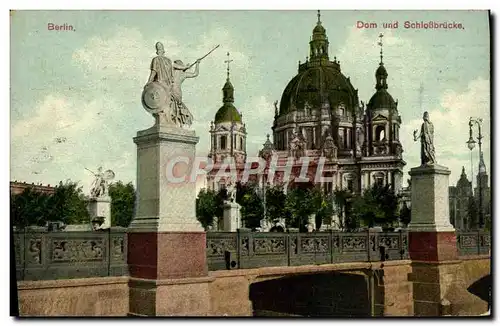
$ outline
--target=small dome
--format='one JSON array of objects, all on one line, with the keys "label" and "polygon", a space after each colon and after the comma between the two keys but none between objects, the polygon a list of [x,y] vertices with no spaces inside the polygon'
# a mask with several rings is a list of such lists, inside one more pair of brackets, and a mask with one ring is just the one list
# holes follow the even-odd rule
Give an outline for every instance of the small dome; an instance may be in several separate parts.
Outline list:
[{"label": "small dome", "polygon": [[382,88],[382,89],[377,90],[377,92],[373,95],[369,101],[368,106],[367,104],[368,109],[380,109],[385,108],[390,109],[394,109],[397,107],[395,102],[393,98],[387,91],[387,90]]},{"label": "small dome", "polygon": [[325,28],[320,24],[322,23],[318,23],[313,30],[313,34],[325,34],[326,32]]},{"label": "small dome", "polygon": [[376,71],[376,76],[382,76],[387,77],[388,75],[387,71],[383,64],[380,64]]},{"label": "small dome", "polygon": [[218,110],[215,116],[215,123],[230,122],[232,121],[241,123],[242,121],[241,115],[233,104],[229,102],[227,102]]}]

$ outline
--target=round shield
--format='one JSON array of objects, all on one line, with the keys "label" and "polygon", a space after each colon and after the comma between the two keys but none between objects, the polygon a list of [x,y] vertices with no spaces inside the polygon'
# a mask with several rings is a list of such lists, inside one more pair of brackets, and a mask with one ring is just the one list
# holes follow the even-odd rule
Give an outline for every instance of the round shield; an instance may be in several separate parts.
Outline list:
[{"label": "round shield", "polygon": [[142,96],[142,102],[145,109],[149,111],[156,110],[160,109],[168,104],[168,94],[166,89],[162,85],[157,82],[152,82],[145,86]]}]

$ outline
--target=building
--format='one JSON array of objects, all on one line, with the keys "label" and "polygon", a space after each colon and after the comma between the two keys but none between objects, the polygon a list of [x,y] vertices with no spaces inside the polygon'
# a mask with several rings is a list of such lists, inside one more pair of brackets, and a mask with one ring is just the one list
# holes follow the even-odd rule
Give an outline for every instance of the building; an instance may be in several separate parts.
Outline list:
[{"label": "building", "polygon": [[16,181],[11,181],[10,184],[10,191],[11,195],[14,195],[22,193],[26,188],[31,188],[37,192],[40,192],[48,194],[53,194],[55,190],[55,187],[51,186],[50,184],[46,185],[38,184],[31,183],[31,184],[24,182],[20,182]]},{"label": "building", "polygon": [[[463,167],[461,175],[455,186],[449,186],[450,221],[457,230],[466,230],[475,229],[478,225],[479,220],[475,221],[471,220],[470,205],[473,199],[477,210],[476,214],[479,216],[480,207],[482,204],[482,209],[485,223],[491,222],[491,190],[488,184],[488,176],[483,156],[481,153],[479,164],[479,171],[476,176],[477,184],[473,192],[472,181],[469,181],[465,172],[465,167]],[[481,192],[480,189],[479,184],[481,184]]]},{"label": "building", "polygon": [[227,78],[222,90],[222,100],[223,104],[218,110],[213,121],[211,122],[210,133],[210,151],[208,156],[212,161],[214,165],[212,172],[207,175],[207,183],[209,188],[215,189],[225,186],[226,181],[224,177],[222,180],[216,180],[215,176],[224,162],[231,162],[235,164],[238,170],[242,170],[246,159],[246,127],[243,122],[242,115],[237,109],[234,104],[234,87],[230,81],[229,52],[228,54],[227,67]]},{"label": "building", "polygon": [[[406,164],[402,157],[403,150],[399,138],[399,131],[402,120],[398,112],[398,104],[388,91],[388,72],[383,61],[382,42],[382,34],[379,43],[381,47],[380,60],[375,71],[375,92],[366,105],[358,98],[358,91],[351,83],[350,78],[342,74],[340,62],[335,58],[330,61],[328,37],[319,13],[309,44],[309,56],[303,64],[299,62],[297,75],[293,77],[284,90],[279,103],[275,102],[275,116],[272,125],[272,141],[269,136],[258,155],[267,161],[266,169],[253,180],[262,184],[282,184],[286,190],[295,185],[301,171],[304,161],[308,161],[306,176],[310,183],[323,188],[326,193],[338,189],[343,189],[356,193],[376,183],[389,185],[398,193],[402,187],[403,166]],[[223,105],[217,112],[210,130],[211,140],[210,156],[214,161],[214,167],[207,177],[209,187],[216,189],[229,181],[216,177],[218,169],[227,169],[222,160],[229,159],[236,164],[237,181],[241,180],[242,171],[246,158],[245,144],[247,132],[240,113],[234,106],[234,88],[230,82],[229,75],[223,89]],[[273,159],[277,164],[277,171],[272,180],[268,178],[268,171]],[[317,182],[316,173],[322,165],[322,177],[332,180]],[[284,167],[291,167],[291,178],[284,178],[286,172],[278,170]]]},{"label": "building", "polygon": [[489,177],[487,173],[482,151],[480,154],[479,169],[478,173],[476,176],[476,187],[474,190],[474,197],[476,201],[478,207],[480,212],[482,210],[485,222],[489,220],[491,222],[491,190],[488,183],[488,179]]},{"label": "building", "polygon": [[449,199],[450,223],[458,230],[464,230],[469,229],[470,224],[469,217],[469,202],[472,196],[472,182],[468,180],[467,176],[465,172],[465,168],[463,166],[461,176],[457,182],[456,186],[449,186]]}]

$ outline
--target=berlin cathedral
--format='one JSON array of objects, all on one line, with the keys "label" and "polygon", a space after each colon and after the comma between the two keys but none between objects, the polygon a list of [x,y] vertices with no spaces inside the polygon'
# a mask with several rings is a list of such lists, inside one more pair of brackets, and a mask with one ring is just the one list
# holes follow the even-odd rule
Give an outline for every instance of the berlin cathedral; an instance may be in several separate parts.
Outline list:
[{"label": "berlin cathedral", "polygon": [[[397,194],[402,187],[404,161],[402,157],[403,150],[399,138],[399,130],[402,122],[398,110],[398,104],[389,93],[387,81],[388,73],[383,61],[381,41],[380,61],[375,70],[375,92],[366,105],[358,96],[358,91],[348,78],[342,73],[340,63],[335,57],[331,60],[329,54],[329,41],[318,10],[318,19],[309,43],[309,56],[305,63],[299,63],[297,75],[293,77],[285,88],[279,102],[274,103],[274,120],[272,124],[272,141],[269,134],[258,155],[269,162],[273,156],[278,158],[278,165],[292,164],[292,177],[284,180],[278,171],[272,181],[267,179],[266,169],[253,179],[261,185],[268,184],[282,184],[285,189],[292,187],[300,171],[300,158],[307,157],[310,163],[307,173],[312,183],[328,192],[338,189],[358,193],[376,183],[390,186]],[[225,169],[224,162],[231,158],[234,162],[240,179],[247,158],[246,147],[246,140],[248,133],[241,114],[234,104],[234,88],[230,81],[228,68],[228,75],[223,89],[223,104],[217,112],[210,128],[211,144],[209,156],[214,164],[214,168],[207,176],[207,184],[209,188],[217,190],[229,182],[236,182],[216,177],[218,169]],[[314,177],[322,157],[322,176],[331,180],[327,182],[314,182]]]}]

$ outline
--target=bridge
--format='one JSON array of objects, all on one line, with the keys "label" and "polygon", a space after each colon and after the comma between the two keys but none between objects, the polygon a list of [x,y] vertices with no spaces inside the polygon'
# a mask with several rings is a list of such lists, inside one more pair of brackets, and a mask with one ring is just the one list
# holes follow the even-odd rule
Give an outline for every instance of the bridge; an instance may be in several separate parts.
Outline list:
[{"label": "bridge", "polygon": [[[206,232],[204,260],[205,274],[200,276],[180,276],[161,280],[139,278],[133,267],[141,261],[131,255],[138,255],[127,244],[129,237],[125,228],[114,228],[101,232],[18,232],[14,234],[14,243],[20,314],[24,316],[69,315],[73,316],[100,315],[123,316],[132,315],[257,316],[403,316],[478,315],[488,310],[487,293],[488,278],[490,274],[490,249],[491,237],[488,232],[456,232],[456,258],[444,261],[422,259],[418,252],[411,249],[411,235],[407,231],[393,232],[367,232],[257,233],[242,229],[237,232]],[[198,266],[193,257],[178,256],[170,261],[184,260],[188,266]],[[147,294],[153,292],[162,299],[152,300]],[[149,255],[142,250],[142,256]]]}]

